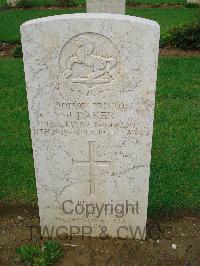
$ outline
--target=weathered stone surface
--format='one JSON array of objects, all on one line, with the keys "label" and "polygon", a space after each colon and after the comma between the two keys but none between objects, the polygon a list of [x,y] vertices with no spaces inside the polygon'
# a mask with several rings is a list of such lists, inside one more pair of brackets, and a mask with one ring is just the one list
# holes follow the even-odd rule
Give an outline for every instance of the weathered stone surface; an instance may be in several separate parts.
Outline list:
[{"label": "weathered stone surface", "polygon": [[87,11],[89,13],[106,13],[121,14],[125,14],[125,10],[126,2],[125,0],[88,0],[86,1]]},{"label": "weathered stone surface", "polygon": [[[120,15],[102,14],[76,14],[56,16],[34,20],[27,22],[21,26],[25,73],[35,169],[40,217],[42,229],[46,226],[56,235],[66,232],[70,234],[70,228],[81,234],[84,226],[91,226],[91,235],[99,236],[106,226],[106,233],[115,236],[123,236],[134,237],[134,229],[137,225],[142,231],[146,225],[148,198],[148,190],[150,167],[157,65],[157,61],[159,42],[159,25],[155,22],[140,18]],[[76,230],[73,226],[80,226]],[[130,225],[133,230],[131,234]]]},{"label": "weathered stone surface", "polygon": [[187,3],[191,3],[198,4],[200,5],[200,0],[187,0]]},{"label": "weathered stone surface", "polygon": [[18,0],[7,0],[7,4],[13,7],[17,5]]}]

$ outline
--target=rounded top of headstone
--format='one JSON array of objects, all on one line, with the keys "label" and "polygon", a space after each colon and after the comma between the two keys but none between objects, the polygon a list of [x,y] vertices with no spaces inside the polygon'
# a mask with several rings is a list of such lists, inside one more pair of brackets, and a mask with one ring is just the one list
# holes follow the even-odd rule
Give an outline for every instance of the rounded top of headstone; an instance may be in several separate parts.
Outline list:
[{"label": "rounded top of headstone", "polygon": [[67,14],[51,16],[30,20],[22,24],[20,28],[22,30],[23,28],[37,24],[43,23],[47,23],[59,21],[66,21],[74,19],[109,19],[117,21],[129,21],[133,23],[140,24],[145,25],[143,26],[148,26],[160,29],[160,28],[159,24],[155,21],[139,17],[126,15],[119,14],[99,13],[78,13],[74,14]]}]

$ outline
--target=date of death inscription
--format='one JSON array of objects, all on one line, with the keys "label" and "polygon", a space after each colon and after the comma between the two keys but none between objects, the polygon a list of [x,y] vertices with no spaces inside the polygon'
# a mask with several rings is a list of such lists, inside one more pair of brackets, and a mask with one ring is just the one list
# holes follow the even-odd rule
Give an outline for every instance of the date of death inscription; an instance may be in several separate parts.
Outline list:
[{"label": "date of death inscription", "polygon": [[137,108],[132,103],[116,102],[112,103],[108,102],[98,103],[65,102],[56,102],[56,110],[62,115],[58,116],[62,119],[51,119],[51,117],[47,117],[35,122],[33,128],[33,135],[58,135],[56,134],[64,135],[95,135],[114,134],[119,131],[123,131],[124,134],[134,137],[135,136],[149,136],[151,132],[148,128],[143,127],[139,124],[135,122],[134,115],[137,114]]}]

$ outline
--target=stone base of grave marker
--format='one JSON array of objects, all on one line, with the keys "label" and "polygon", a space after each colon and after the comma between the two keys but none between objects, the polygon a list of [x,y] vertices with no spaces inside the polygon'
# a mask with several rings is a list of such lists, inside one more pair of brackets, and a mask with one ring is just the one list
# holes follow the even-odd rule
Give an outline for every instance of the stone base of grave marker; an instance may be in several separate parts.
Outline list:
[{"label": "stone base of grave marker", "polygon": [[42,234],[57,237],[64,233],[69,234],[100,236],[107,234],[118,237],[144,238],[147,215],[149,181],[155,97],[157,64],[159,45],[159,26],[156,22],[136,17],[106,14],[75,14],[49,17],[26,22],[21,27],[25,74],[36,178],[38,201]]}]

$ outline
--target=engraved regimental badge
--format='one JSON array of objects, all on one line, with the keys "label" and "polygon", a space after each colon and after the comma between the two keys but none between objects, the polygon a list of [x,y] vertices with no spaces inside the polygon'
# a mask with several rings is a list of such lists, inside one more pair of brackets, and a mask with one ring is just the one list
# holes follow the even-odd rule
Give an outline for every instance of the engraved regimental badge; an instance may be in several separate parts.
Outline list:
[{"label": "engraved regimental badge", "polygon": [[66,96],[70,92],[79,92],[84,95],[97,95],[106,92],[112,92],[116,90],[120,85],[120,78],[122,74],[121,65],[122,65],[121,60],[120,54],[118,50],[111,40],[104,36],[99,34],[93,33],[83,33],[75,36],[65,43],[61,51],[59,60],[60,74],[59,82],[60,86],[59,86],[61,94]]}]

